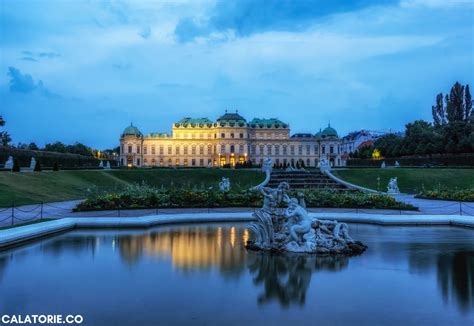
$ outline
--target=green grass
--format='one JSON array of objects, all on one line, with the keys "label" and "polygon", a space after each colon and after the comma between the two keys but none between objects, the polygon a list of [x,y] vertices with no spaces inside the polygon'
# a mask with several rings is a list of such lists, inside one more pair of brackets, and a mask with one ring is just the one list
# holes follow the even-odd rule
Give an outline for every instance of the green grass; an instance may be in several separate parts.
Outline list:
[{"label": "green grass", "polygon": [[218,183],[222,177],[229,177],[233,190],[241,190],[260,183],[264,178],[264,173],[257,171],[244,170],[188,169],[155,169],[145,170],[138,169],[134,170],[112,170],[108,171],[100,170],[65,171],[54,172],[50,171],[22,173],[0,172],[0,207],[7,207],[13,204],[21,205],[38,203],[42,201],[47,202],[68,200],[84,198],[88,189],[95,186],[103,190],[120,188],[130,184],[145,182],[150,185],[167,188],[172,186],[177,187],[218,187]]},{"label": "green grass", "polygon": [[417,193],[421,190],[423,186],[427,189],[434,189],[440,185],[448,189],[474,189],[474,169],[456,169],[416,168],[389,168],[385,169],[375,168],[353,168],[342,170],[334,170],[334,174],[343,179],[354,184],[377,190],[377,177],[380,177],[380,190],[385,191],[390,178],[397,177],[400,191],[408,193]]}]

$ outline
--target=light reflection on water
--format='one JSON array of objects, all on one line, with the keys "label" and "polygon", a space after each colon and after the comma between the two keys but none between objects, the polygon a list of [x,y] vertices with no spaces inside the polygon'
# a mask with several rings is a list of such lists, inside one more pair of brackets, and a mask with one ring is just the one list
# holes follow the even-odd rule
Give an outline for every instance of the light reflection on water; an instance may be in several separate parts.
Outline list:
[{"label": "light reflection on water", "polygon": [[[474,324],[474,231],[467,229],[440,227],[425,228],[382,227],[363,225],[351,225],[351,235],[369,245],[367,252],[358,257],[320,257],[297,255],[271,255],[264,253],[247,252],[242,244],[250,237],[244,224],[215,224],[211,225],[188,225],[141,230],[76,231],[0,253],[0,313],[65,312],[85,313],[89,322],[105,321],[120,324],[153,324],[158,317],[165,324],[185,324],[191,319],[199,323],[230,322],[225,319],[231,316],[236,323],[248,322],[281,324],[288,320],[305,322],[326,316],[329,310],[338,317],[319,320],[319,324],[347,323],[370,324],[451,324]],[[61,296],[66,294],[73,296],[67,302]],[[398,306],[396,310],[385,310],[392,305]],[[184,310],[176,311],[176,305],[180,305]]]}]

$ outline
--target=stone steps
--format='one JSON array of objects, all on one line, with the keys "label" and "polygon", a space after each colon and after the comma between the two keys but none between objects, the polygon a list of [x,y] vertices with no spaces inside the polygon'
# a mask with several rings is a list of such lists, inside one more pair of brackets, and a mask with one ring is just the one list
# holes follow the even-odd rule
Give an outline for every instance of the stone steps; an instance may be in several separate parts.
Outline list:
[{"label": "stone steps", "polygon": [[293,171],[289,172],[276,170],[278,171],[272,171],[270,180],[268,186],[273,187],[277,187],[280,182],[288,182],[291,189],[322,189],[338,191],[353,191],[344,185],[338,183],[327,176],[318,171]]}]

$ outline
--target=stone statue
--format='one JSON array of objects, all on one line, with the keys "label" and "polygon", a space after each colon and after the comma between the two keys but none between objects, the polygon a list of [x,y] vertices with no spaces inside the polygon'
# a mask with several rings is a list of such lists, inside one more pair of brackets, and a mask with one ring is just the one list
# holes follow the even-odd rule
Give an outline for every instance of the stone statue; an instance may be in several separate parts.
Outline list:
[{"label": "stone statue", "polygon": [[30,165],[29,168],[30,170],[34,170],[34,169],[36,165],[36,161],[34,157],[31,157]]},{"label": "stone statue", "polygon": [[107,161],[106,164],[105,169],[111,169],[110,161]]},{"label": "stone statue", "polygon": [[222,177],[222,181],[220,182],[219,183],[219,188],[221,192],[229,192],[231,187],[229,178]]},{"label": "stone statue", "polygon": [[14,162],[13,161],[13,157],[11,156],[10,155],[4,165],[4,169],[9,169],[9,170],[13,169]]},{"label": "stone statue", "polygon": [[104,161],[100,160],[99,167],[102,168],[104,167],[103,162]]},{"label": "stone statue", "polygon": [[386,168],[386,164],[384,160],[381,165],[381,168],[384,169]]},{"label": "stone statue", "polygon": [[324,172],[328,171],[329,172],[331,171],[331,167],[330,162],[326,159],[321,159],[320,163],[319,164],[320,170],[324,175]]},{"label": "stone statue", "polygon": [[250,189],[257,190],[263,195],[263,207],[255,211],[253,215],[256,221],[249,224],[249,230],[254,234],[254,239],[247,242],[246,247],[251,250],[264,250],[274,252],[294,252],[325,255],[331,254],[338,255],[353,255],[362,253],[367,247],[359,241],[355,241],[349,236],[347,224],[334,221],[319,220],[310,217],[307,211],[303,193],[298,193],[296,198],[290,198],[288,194],[290,189],[288,182],[281,182],[277,188],[266,187],[268,181]]},{"label": "stone statue", "polygon": [[393,177],[395,178],[391,178],[388,184],[387,188],[387,192],[390,194],[399,194],[400,192],[398,186],[398,184],[397,177]]},{"label": "stone statue", "polygon": [[395,168],[399,168],[400,166],[399,162],[397,161],[395,161]]}]

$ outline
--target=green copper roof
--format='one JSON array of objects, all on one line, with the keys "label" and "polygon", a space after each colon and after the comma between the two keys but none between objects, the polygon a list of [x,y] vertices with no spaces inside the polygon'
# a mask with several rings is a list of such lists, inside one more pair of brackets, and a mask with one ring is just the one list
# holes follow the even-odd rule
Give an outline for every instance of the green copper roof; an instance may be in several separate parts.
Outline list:
[{"label": "green copper roof", "polygon": [[253,118],[249,123],[250,127],[255,128],[259,127],[262,128],[273,128],[271,127],[278,128],[288,128],[288,124],[285,123],[278,119],[274,118],[267,119]]},{"label": "green copper roof", "polygon": [[338,137],[338,135],[337,131],[328,124],[328,128],[327,126],[321,133],[321,137]]},{"label": "green copper roof", "polygon": [[234,113],[229,113],[226,111],[224,115],[221,116],[215,121],[220,122],[246,122],[246,119],[239,115],[237,111]]},{"label": "green copper roof", "polygon": [[198,127],[211,127],[212,125],[212,121],[207,118],[193,118],[187,117],[182,119],[175,123],[175,127],[193,127],[191,128]]},{"label": "green copper roof", "polygon": [[122,134],[123,136],[130,135],[138,136],[142,136],[142,134],[138,128],[136,127],[131,123],[130,126],[126,127],[123,132]]}]

